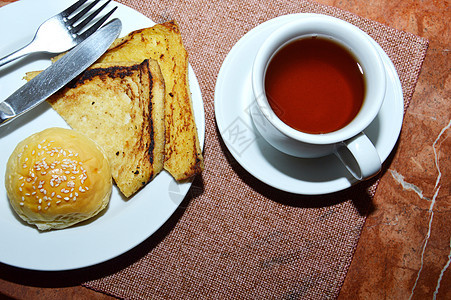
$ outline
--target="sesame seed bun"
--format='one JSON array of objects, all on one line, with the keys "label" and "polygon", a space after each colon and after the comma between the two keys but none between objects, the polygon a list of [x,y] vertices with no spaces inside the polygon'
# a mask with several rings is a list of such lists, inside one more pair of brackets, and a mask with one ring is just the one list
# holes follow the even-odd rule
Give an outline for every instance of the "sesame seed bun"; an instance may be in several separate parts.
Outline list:
[{"label": "sesame seed bun", "polygon": [[30,136],[18,144],[8,160],[5,178],[5,183],[8,197],[12,207],[24,221],[37,226],[39,230],[62,229],[95,216],[108,205],[112,189],[112,182],[110,166],[102,150],[90,139],[75,131],[61,128],[49,128]]}]

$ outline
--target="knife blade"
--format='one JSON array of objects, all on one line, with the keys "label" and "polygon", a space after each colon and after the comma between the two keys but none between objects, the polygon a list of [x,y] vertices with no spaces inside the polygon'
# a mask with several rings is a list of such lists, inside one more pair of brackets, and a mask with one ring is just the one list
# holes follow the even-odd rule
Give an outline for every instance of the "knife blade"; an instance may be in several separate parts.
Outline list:
[{"label": "knife blade", "polygon": [[0,104],[0,127],[5,125],[17,117],[27,112],[37,106],[72,80],[79,75],[96,61],[109,47],[118,36],[122,28],[122,22],[118,19],[114,19],[100,28],[85,40],[71,50],[54,63],[21,87],[2,102]]}]

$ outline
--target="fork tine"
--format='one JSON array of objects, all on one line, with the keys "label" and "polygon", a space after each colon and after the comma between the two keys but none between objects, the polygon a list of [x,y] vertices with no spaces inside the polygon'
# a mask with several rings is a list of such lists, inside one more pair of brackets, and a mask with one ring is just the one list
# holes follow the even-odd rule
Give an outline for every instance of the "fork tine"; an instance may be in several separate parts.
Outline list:
[{"label": "fork tine", "polygon": [[66,9],[59,14],[64,17],[68,17],[71,14],[88,0],[79,0],[71,6]]},{"label": "fork tine", "polygon": [[70,25],[72,25],[82,17],[96,5],[101,0],[96,0],[90,4],[81,11],[74,16],[67,20],[66,23]]},{"label": "fork tine", "polygon": [[112,8],[110,11],[94,24],[89,28],[79,35],[79,38],[84,39],[91,35],[94,32],[112,15],[117,8],[117,7]]},{"label": "fork tine", "polygon": [[75,27],[73,28],[73,32],[76,33],[80,31],[83,28],[95,17],[112,1],[110,0],[108,0],[108,1],[95,11],[93,12],[81,22]]}]

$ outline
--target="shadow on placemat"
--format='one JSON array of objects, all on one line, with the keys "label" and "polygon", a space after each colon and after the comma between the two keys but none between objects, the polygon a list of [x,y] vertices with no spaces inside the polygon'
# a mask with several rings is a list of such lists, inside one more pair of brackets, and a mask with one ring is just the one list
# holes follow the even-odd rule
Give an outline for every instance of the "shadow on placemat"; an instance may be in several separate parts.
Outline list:
[{"label": "shadow on placemat", "polygon": [[[64,287],[77,286],[84,282],[101,278],[119,271],[125,268],[139,260],[155,248],[173,229],[184,213],[191,200],[203,192],[203,181],[201,176],[197,176],[193,182],[192,186],[197,188],[191,188],[187,195],[177,209],[165,223],[152,235],[140,244],[132,249],[115,258],[93,266],[79,269],[64,271],[43,271],[29,270],[15,267],[0,263],[0,278],[4,280],[28,286],[53,288]],[[70,253],[67,258],[70,259]]]},{"label": "shadow on placemat", "polygon": [[[386,170],[383,167],[381,174],[371,179],[362,182],[342,191],[332,193],[323,195],[300,195],[282,191],[274,188],[260,181],[245,170],[235,159],[231,154],[220,137],[220,143],[221,149],[230,165],[234,171],[240,178],[244,182],[252,188],[253,190],[267,198],[288,206],[303,208],[318,208],[332,206],[350,200],[352,201],[360,216],[367,216],[373,212],[374,208],[372,198],[379,179]],[[389,165],[393,158],[394,153],[396,153],[396,146],[392,153],[387,159],[384,165]]]},{"label": "shadow on placemat", "polygon": [[[171,232],[182,217],[191,200],[204,192],[204,185],[202,176],[197,176],[193,182],[192,186],[187,195],[173,214],[156,232],[139,245],[117,257],[102,263],[92,266],[75,270],[61,271],[37,271],[18,268],[0,263],[0,278],[12,282],[29,286],[54,288],[61,287],[77,286],[85,282],[113,274],[129,266],[138,261],[154,249]],[[357,184],[346,190],[326,195],[308,196],[293,194],[275,189],[261,182],[246,171],[242,166],[238,164],[220,139],[221,148],[228,162],[239,177],[255,191],[284,205],[303,208],[316,208],[332,206],[347,201],[351,201],[361,216],[369,216],[375,209],[372,200],[371,190],[377,186],[379,177]],[[391,154],[384,163],[382,174],[386,172],[396,152],[397,144]]]}]

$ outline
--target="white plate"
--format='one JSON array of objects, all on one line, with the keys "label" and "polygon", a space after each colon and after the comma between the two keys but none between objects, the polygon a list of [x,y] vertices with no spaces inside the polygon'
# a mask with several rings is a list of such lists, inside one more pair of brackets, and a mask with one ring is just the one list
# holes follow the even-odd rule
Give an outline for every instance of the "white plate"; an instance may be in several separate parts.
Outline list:
[{"label": "white plate", "polygon": [[[261,24],[244,35],[232,49],[225,59],[218,75],[215,90],[215,110],[216,120],[221,136],[232,155],[248,172],[263,182],[275,188],[292,193],[308,195],[326,194],[342,190],[350,187],[357,182],[346,170],[334,155],[316,159],[304,159],[288,156],[274,149],[256,132],[250,115],[249,108],[252,104],[253,98],[251,84],[251,70],[253,61],[259,47],[270,33],[283,24],[297,18],[303,18],[309,14],[294,14],[278,17]],[[401,85],[394,66],[386,54],[377,43],[373,41],[382,56],[386,69],[388,80],[387,94],[380,112],[376,119],[365,131],[376,147],[381,158],[384,162],[396,143],[401,129],[404,105]]]},{"label": "white plate", "polygon": [[[0,130],[0,262],[22,268],[38,270],[66,270],[90,266],[113,258],[135,247],[155,232],[174,212],[189,190],[191,183],[177,184],[165,170],[133,197],[127,200],[120,195],[118,189],[114,187],[109,207],[101,216],[68,229],[46,232],[42,232],[20,221],[9,205],[4,185],[4,177],[7,160],[18,142],[31,134],[49,127],[56,126],[68,128],[62,118],[45,102],[33,111]],[[0,58],[31,40],[37,27],[41,22],[71,5],[76,0],[22,0],[0,8],[0,36],[3,42],[0,48]],[[25,83],[22,79],[26,71],[43,69],[50,64],[49,56],[43,55],[27,58],[0,69],[0,102]],[[120,18],[123,24],[122,36],[133,30],[151,26],[155,24],[145,16],[121,4],[113,3],[108,6],[117,5],[118,9],[113,16]],[[205,131],[203,104],[199,85],[191,66],[188,73],[200,141],[203,146]]]}]

